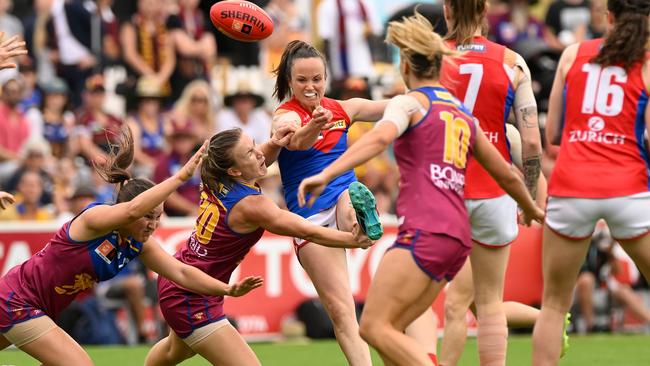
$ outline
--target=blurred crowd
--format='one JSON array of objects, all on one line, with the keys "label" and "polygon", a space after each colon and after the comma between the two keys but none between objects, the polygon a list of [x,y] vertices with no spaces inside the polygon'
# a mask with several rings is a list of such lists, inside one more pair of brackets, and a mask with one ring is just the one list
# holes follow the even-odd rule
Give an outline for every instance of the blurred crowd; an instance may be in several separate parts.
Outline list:
[{"label": "blurred crowd", "polygon": [[[357,97],[386,98],[405,91],[394,65],[396,54],[382,42],[387,22],[412,13],[417,2],[405,0],[252,0],[267,10],[275,25],[274,34],[262,42],[245,43],[232,40],[219,33],[209,21],[209,8],[215,1],[195,0],[0,0],[0,29],[5,38],[17,35],[25,40],[30,54],[15,61],[19,68],[0,72],[0,190],[14,193],[18,203],[0,214],[0,220],[55,220],[61,223],[76,215],[89,201],[111,202],[114,188],[104,183],[91,167],[103,163],[122,125],[131,127],[135,142],[135,175],[159,182],[176,172],[204,140],[219,131],[239,126],[259,144],[269,138],[272,112],[279,103],[272,99],[275,69],[286,44],[295,38],[310,41],[322,49],[329,59],[328,81],[330,97],[341,99]],[[485,30],[490,38],[522,54],[532,72],[542,128],[549,93],[560,52],[571,43],[604,35],[606,23],[606,0],[493,0]],[[393,214],[399,176],[390,151],[355,170],[358,176],[376,195],[381,214]],[[192,216],[196,213],[200,180],[196,177],[183,185],[164,205],[167,216]],[[119,285],[134,310],[140,338],[145,337],[143,310],[137,299],[143,296],[141,280],[127,280]],[[430,19],[440,33],[446,32],[441,1],[420,1],[419,11]],[[278,168],[274,168],[260,184],[281,206],[283,200]],[[358,123],[350,130],[350,144],[371,127],[371,123]],[[598,327],[586,304],[583,310],[587,314],[581,329]],[[591,288],[596,279],[604,279],[607,289],[607,276],[594,269]],[[547,146],[546,157],[553,157],[555,151]],[[547,173],[553,160],[546,159],[544,168]],[[645,321],[650,323],[650,314],[641,313]]]}]

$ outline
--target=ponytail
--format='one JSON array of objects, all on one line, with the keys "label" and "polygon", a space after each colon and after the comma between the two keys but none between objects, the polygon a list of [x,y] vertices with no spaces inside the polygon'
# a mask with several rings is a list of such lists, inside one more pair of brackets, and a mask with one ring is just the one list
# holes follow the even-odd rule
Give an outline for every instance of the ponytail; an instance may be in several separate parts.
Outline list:
[{"label": "ponytail", "polygon": [[134,146],[132,132],[127,126],[123,126],[120,131],[119,142],[115,145],[111,145],[111,149],[107,161],[102,165],[93,162],[94,168],[104,181],[113,184],[118,184],[118,190],[116,203],[131,201],[137,195],[154,186],[152,182],[146,179],[131,179],[131,174],[127,171],[134,159]]},{"label": "ponytail", "polygon": [[615,23],[613,28],[606,37],[599,53],[592,61],[603,66],[609,66],[619,64],[623,64],[625,69],[629,69],[634,63],[644,60],[645,55],[648,50],[648,41],[650,37],[649,15],[650,11],[650,0],[608,0],[608,10],[615,16]]},{"label": "ponytail", "polygon": [[477,28],[481,26],[484,33],[487,25],[485,17],[488,5],[486,0],[444,0],[451,14],[451,21],[449,25],[449,29],[445,39],[455,41],[457,45],[463,45],[469,43],[473,37]]},{"label": "ponytail", "polygon": [[203,162],[201,166],[201,182],[214,192],[219,192],[219,185],[230,186],[234,183],[233,178],[228,174],[228,170],[235,165],[235,160],[233,154],[233,149],[239,141],[242,134],[242,130],[238,128],[235,128],[223,131],[216,134],[210,139],[210,143],[207,152],[207,157]]}]

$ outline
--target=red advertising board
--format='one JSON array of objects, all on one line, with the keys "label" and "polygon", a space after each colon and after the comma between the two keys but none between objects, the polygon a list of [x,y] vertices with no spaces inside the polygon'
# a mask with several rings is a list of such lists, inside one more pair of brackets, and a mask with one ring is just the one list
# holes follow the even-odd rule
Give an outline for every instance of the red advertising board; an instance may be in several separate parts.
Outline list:
[{"label": "red advertising board", "polygon": [[[252,250],[233,275],[233,280],[248,275],[259,275],[265,278],[264,286],[243,297],[226,299],[226,312],[237,320],[240,331],[250,337],[264,337],[278,333],[284,318],[292,316],[295,309],[305,299],[317,296],[314,288],[295,256],[291,239],[267,233]],[[526,228],[522,227],[517,241],[512,245],[510,263],[508,268],[505,293],[505,298],[531,304],[540,303],[542,286],[541,271],[541,231],[539,227]],[[58,227],[52,224],[28,223],[3,223],[0,227],[0,273],[4,274],[12,267],[21,263],[43,247]],[[374,271],[377,267],[384,252],[392,243],[396,235],[396,226],[387,225],[384,237],[368,250],[348,250],[348,267],[351,287],[356,300],[363,300]],[[155,235],[166,249],[172,252],[186,241],[191,232],[193,224],[192,220],[164,221]],[[442,320],[442,294],[436,303],[434,308]]]}]

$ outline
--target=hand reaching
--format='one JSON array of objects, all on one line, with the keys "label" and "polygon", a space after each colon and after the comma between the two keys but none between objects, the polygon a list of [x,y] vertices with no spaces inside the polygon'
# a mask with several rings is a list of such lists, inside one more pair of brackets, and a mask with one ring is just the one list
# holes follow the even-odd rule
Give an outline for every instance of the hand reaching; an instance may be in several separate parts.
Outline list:
[{"label": "hand reaching", "polygon": [[[4,69],[15,68],[16,64],[10,61],[13,58],[18,56],[27,54],[27,50],[25,47],[25,42],[20,40],[18,36],[14,36],[8,39],[0,41],[0,70]],[[0,40],[4,38],[4,32],[0,32]]]},{"label": "hand reaching", "polygon": [[10,194],[6,192],[0,191],[0,209],[4,210],[5,209],[11,204],[15,203],[14,197]]},{"label": "hand reaching", "polygon": [[295,133],[298,128],[296,125],[286,124],[276,129],[271,138],[271,142],[277,146],[281,147],[285,147],[290,144],[291,139]]},{"label": "hand reaching", "polygon": [[358,245],[359,248],[366,249],[370,247],[376,243],[368,237],[366,235],[360,227],[358,223],[354,223],[352,229],[352,234],[354,235],[355,241]]},{"label": "hand reaching", "polygon": [[234,297],[239,297],[244,295],[256,288],[262,286],[263,282],[263,278],[258,276],[249,276],[238,282],[234,284],[229,286],[229,289],[226,295]]},{"label": "hand reaching", "polygon": [[[299,186],[297,195],[299,206],[302,207],[307,203],[310,208],[317,198],[324,190],[328,182],[322,174],[319,174],[314,176],[307,178],[302,181]],[[306,202],[306,198],[307,194],[312,194],[308,202]]]},{"label": "hand reaching", "polygon": [[177,174],[180,179],[184,182],[188,180],[193,176],[194,172],[200,165],[203,159],[207,158],[207,150],[209,146],[209,140],[206,140],[202,146],[178,172]]}]

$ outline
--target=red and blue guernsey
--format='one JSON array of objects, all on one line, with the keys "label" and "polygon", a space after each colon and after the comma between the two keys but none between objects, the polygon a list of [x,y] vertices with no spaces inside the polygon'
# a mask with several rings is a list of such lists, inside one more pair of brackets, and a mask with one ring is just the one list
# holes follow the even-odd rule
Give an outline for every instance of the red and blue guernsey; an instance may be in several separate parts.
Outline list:
[{"label": "red and blue guernsey", "polygon": [[397,202],[397,213],[400,220],[400,232],[412,229],[447,235],[458,239],[468,246],[472,246],[468,215],[464,203],[465,170],[472,154],[476,130],[474,119],[468,110],[443,87],[426,87],[415,90],[426,95],[430,102],[428,111],[421,121],[412,126],[395,141],[394,146],[395,155],[400,172],[400,190]]},{"label": "red and blue guernsey", "polygon": [[[624,196],[650,191],[650,183],[648,175],[649,163],[644,134],[646,130],[644,116],[648,107],[648,93],[642,77],[643,62],[637,62],[627,70],[617,65],[603,67],[590,61],[598,54],[602,45],[603,39],[596,39],[580,43],[574,62],[566,75],[564,94],[564,104],[563,129],[560,151],[549,184],[549,195],[564,197],[593,198],[607,198]],[[650,58],[649,52],[644,60]]]},{"label": "red and blue guernsey", "polygon": [[[69,229],[73,219],[62,226],[44,248],[22,264],[11,269],[0,281],[0,332],[6,332],[15,324],[44,315],[56,320],[59,313],[74,300],[77,295],[93,287],[95,283],[113,278],[129,262],[140,254],[143,244],[130,238],[121,238],[117,231],[89,241],[77,242],[70,238]],[[99,204],[95,203],[88,206],[87,209]]]},{"label": "red and blue guernsey", "polygon": [[[506,134],[506,124],[514,99],[514,90],[511,80],[512,69],[507,65],[506,58],[508,51],[511,55],[514,63],[514,52],[510,51],[505,47],[490,41],[483,37],[474,37],[469,44],[456,46],[455,42],[449,42],[450,46],[466,53],[462,56],[443,63],[440,82],[457,97],[462,100],[464,105],[479,121],[480,126],[486,136],[493,144],[507,162],[511,162],[510,149]],[[505,192],[478,162],[471,160],[467,169],[467,183],[465,189],[465,198],[470,199],[487,199],[502,196]]]},{"label": "red and blue guernsey", "polygon": [[[297,199],[297,192],[300,182],[304,179],[319,173],[341,156],[347,150],[347,133],[351,123],[350,119],[338,101],[324,97],[321,101],[322,107],[331,111],[333,115],[334,126],[326,131],[322,131],[315,144],[307,150],[301,151],[294,151],[283,149],[280,153],[278,159],[284,191],[284,195],[287,206],[290,211],[306,218],[333,207],[336,203],[341,193],[345,191],[352,182],[357,181],[353,169],[345,172],[330,182],[311,208],[307,206],[299,207]],[[296,99],[292,98],[291,100],[281,105],[278,109],[297,112],[301,119],[301,127],[311,120],[311,113],[302,107]]]},{"label": "red and blue guernsey", "polygon": [[[262,236],[265,229],[259,228],[249,233],[237,233],[228,226],[229,213],[236,204],[248,196],[261,194],[260,187],[234,183],[230,188],[221,184],[217,193],[204,187],[201,196],[199,215],[196,221],[195,228],[187,242],[174,256],[182,262],[200,269],[207,274],[228,284],[232,273],[250,250]],[[224,318],[223,297],[201,295],[189,291],[160,276],[158,282],[158,288],[161,310],[166,320],[175,333],[184,338],[190,335],[195,329]]]}]

